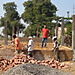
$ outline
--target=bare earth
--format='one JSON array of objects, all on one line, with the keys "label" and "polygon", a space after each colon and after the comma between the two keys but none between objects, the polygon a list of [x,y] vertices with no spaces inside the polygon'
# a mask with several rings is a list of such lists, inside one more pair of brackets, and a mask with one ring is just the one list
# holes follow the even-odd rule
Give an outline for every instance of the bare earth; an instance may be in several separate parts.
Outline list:
[{"label": "bare earth", "polygon": [[[3,58],[11,59],[14,55],[14,50],[15,52],[14,47],[14,46],[9,43],[9,45],[7,46],[0,44],[0,56],[5,57]],[[69,68],[65,69],[62,70],[65,72],[71,72],[73,74],[71,75],[75,75],[75,62],[70,61],[66,61],[63,63],[67,63],[71,66]],[[48,48],[43,48],[43,50],[46,49],[46,50],[50,49],[50,46],[52,48],[53,45],[51,44],[52,45],[47,47]],[[37,49],[41,49],[39,46],[41,45],[36,45],[38,46],[34,48]],[[26,43],[23,43],[23,45],[26,45]],[[0,75],[3,73],[1,72],[0,72]],[[49,43],[49,45],[50,45],[50,44]],[[68,49],[69,49],[69,48],[68,47]],[[61,61],[61,63],[62,63],[62,62]]]}]

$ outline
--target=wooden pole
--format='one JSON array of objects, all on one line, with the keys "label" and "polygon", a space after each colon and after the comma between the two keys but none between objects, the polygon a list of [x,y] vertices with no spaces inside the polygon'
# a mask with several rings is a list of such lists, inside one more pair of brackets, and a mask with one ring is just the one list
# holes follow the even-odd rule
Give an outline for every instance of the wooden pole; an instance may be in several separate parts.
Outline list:
[{"label": "wooden pole", "polygon": [[73,55],[73,59],[75,62],[75,15],[72,16],[73,21],[72,26],[72,49],[74,53]]},{"label": "wooden pole", "polygon": [[64,18],[62,18],[61,30],[61,45],[64,46]]}]

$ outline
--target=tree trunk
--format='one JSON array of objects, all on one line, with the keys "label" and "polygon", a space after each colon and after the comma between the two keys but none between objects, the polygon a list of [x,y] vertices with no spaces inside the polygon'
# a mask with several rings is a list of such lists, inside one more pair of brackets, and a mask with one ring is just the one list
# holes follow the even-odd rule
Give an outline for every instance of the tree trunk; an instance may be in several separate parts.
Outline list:
[{"label": "tree trunk", "polygon": [[5,45],[8,45],[8,39],[7,28],[7,22],[5,22]]},{"label": "tree trunk", "polygon": [[12,26],[12,40],[13,38],[13,37],[15,29],[13,25]]},{"label": "tree trunk", "polygon": [[75,62],[75,15],[73,15],[72,20],[73,18],[72,29],[72,49],[74,53],[73,55],[73,59]]},{"label": "tree trunk", "polygon": [[39,25],[37,25],[36,36],[39,37]]},{"label": "tree trunk", "polygon": [[61,45],[64,46],[64,18],[62,18],[61,30]]},{"label": "tree trunk", "polygon": [[19,26],[17,26],[17,35],[19,38]]}]

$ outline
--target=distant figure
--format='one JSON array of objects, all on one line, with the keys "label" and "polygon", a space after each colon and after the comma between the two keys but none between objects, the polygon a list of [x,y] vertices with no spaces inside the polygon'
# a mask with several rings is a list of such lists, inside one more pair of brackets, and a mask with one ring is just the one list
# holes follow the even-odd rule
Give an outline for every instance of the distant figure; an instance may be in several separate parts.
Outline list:
[{"label": "distant figure", "polygon": [[42,43],[41,47],[46,47],[47,46],[47,42],[49,31],[50,30],[48,30],[46,25],[44,25],[44,28],[42,30]]},{"label": "distant figure", "polygon": [[57,40],[57,36],[55,36],[51,39],[53,40],[54,48],[53,47],[54,55],[55,55],[54,58],[59,61],[60,60],[59,55],[59,45]]},{"label": "distant figure", "polygon": [[33,50],[34,44],[33,39],[30,35],[29,38],[28,36],[29,40],[27,47],[28,45],[28,54],[31,58],[33,56],[32,52],[33,54]]},{"label": "distant figure", "polygon": [[16,35],[13,35],[14,40],[12,41],[15,45],[15,53],[17,54],[21,53],[22,49],[22,44],[21,46],[20,40],[17,36],[16,38]]}]

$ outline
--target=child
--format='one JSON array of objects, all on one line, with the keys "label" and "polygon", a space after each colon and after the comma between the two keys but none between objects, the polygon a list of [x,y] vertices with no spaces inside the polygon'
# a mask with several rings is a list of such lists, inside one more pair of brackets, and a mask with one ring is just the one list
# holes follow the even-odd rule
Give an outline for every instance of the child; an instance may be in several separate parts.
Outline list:
[{"label": "child", "polygon": [[57,40],[57,36],[55,36],[52,38],[54,46],[53,51],[54,51],[55,59],[59,61],[60,57],[59,59],[59,45]]},{"label": "child", "polygon": [[20,39],[15,35],[13,35],[14,40],[11,42],[14,43],[15,47],[15,53],[17,54],[21,53],[22,49],[22,44],[21,46]]},{"label": "child", "polygon": [[29,38],[29,41],[27,47],[28,45],[28,54],[31,58],[32,56],[32,55],[34,44],[33,40],[31,36],[27,37]]}]

